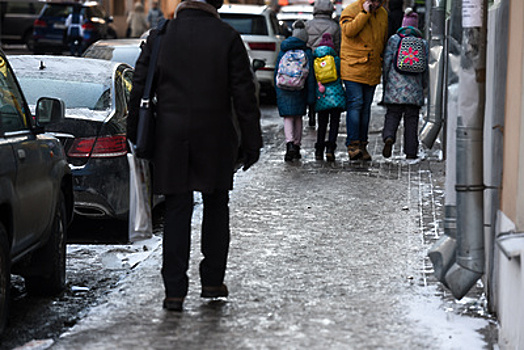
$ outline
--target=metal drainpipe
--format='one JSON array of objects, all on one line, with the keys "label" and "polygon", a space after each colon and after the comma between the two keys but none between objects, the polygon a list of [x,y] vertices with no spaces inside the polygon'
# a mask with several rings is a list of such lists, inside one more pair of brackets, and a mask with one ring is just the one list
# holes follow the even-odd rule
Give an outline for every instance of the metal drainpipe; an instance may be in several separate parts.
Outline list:
[{"label": "metal drainpipe", "polygon": [[442,125],[443,115],[445,110],[443,100],[445,92],[445,80],[446,46],[445,24],[447,0],[433,0],[433,5],[430,12],[431,32],[429,63],[429,68],[431,87],[429,91],[427,113],[427,118],[419,134],[420,141],[428,148],[432,147],[440,131]]},{"label": "metal drainpipe", "polygon": [[[456,299],[461,299],[484,273],[485,258],[484,253],[483,198],[485,186],[483,180],[483,129],[485,100],[487,0],[462,0],[464,6],[466,1],[471,4],[476,2],[483,7],[477,15],[472,9],[463,8],[463,26],[461,64],[460,77],[459,112],[457,123],[456,155],[457,159],[456,183],[457,201],[457,251],[456,262],[448,271],[445,276],[446,284]],[[474,15],[466,21],[465,13]],[[479,22],[475,21],[475,16],[479,16]]]}]

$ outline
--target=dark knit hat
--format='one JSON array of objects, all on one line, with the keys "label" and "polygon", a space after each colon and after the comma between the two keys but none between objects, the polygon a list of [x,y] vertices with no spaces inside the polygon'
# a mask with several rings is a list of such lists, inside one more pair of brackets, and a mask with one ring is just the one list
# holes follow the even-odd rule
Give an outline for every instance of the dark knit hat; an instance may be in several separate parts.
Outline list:
[{"label": "dark knit hat", "polygon": [[330,33],[324,33],[318,46],[328,46],[336,50],[335,46],[332,40],[332,37]]},{"label": "dark knit hat", "polygon": [[293,27],[292,36],[302,40],[303,41],[307,43],[308,41],[308,34],[305,28],[305,24],[302,20],[298,20],[293,23]]}]

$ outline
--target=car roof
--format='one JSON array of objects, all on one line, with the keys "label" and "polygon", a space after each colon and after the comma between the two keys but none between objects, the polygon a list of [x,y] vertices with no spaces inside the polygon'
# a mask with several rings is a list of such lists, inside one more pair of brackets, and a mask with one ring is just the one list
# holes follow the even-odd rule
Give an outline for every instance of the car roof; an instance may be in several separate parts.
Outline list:
[{"label": "car roof", "polygon": [[[69,79],[74,79],[78,81],[82,81],[97,82],[105,84],[111,84],[113,73],[117,66],[123,64],[110,61],[69,56],[35,55],[15,55],[13,56],[8,56],[9,61],[14,70],[16,75],[22,77],[39,77],[48,74],[55,76],[59,74]],[[41,63],[45,68],[41,69]],[[125,65],[131,68],[129,65]]]},{"label": "car roof", "polygon": [[146,39],[134,38],[128,38],[124,39],[107,39],[99,40],[93,43],[90,47],[134,47],[138,46],[139,47],[142,43],[146,41]]},{"label": "car roof", "polygon": [[264,5],[254,5],[234,4],[225,4],[217,11],[220,13],[228,13],[249,14],[260,15],[264,13],[266,11],[270,10],[268,6]]},{"label": "car roof", "polygon": [[314,6],[308,5],[288,5],[286,6],[282,6],[280,9],[280,13],[294,13],[296,14],[309,13],[313,14],[314,8]]},{"label": "car roof", "polygon": [[[57,5],[72,5],[77,3],[77,2],[70,0],[61,1],[59,0],[39,0],[42,2],[46,4]],[[80,4],[84,7],[100,6],[100,4],[96,1],[86,1],[84,2],[80,2]]]}]

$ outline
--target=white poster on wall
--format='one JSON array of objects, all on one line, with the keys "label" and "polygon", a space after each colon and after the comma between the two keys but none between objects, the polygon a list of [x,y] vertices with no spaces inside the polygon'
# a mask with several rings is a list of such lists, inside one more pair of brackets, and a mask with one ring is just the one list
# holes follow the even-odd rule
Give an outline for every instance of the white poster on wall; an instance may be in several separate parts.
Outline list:
[{"label": "white poster on wall", "polygon": [[463,0],[462,5],[462,20],[464,28],[481,27],[482,25],[483,5],[482,0]]}]

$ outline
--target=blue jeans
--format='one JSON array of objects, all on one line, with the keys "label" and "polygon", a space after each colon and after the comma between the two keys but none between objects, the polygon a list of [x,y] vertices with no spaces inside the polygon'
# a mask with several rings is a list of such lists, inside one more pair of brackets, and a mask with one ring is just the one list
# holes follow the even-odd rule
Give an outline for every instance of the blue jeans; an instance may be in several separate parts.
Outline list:
[{"label": "blue jeans", "polygon": [[370,110],[376,86],[353,82],[344,80],[345,90],[346,88],[347,109],[346,122],[347,132],[346,147],[353,141],[358,141],[367,142],[368,138],[368,132],[370,117]]}]

